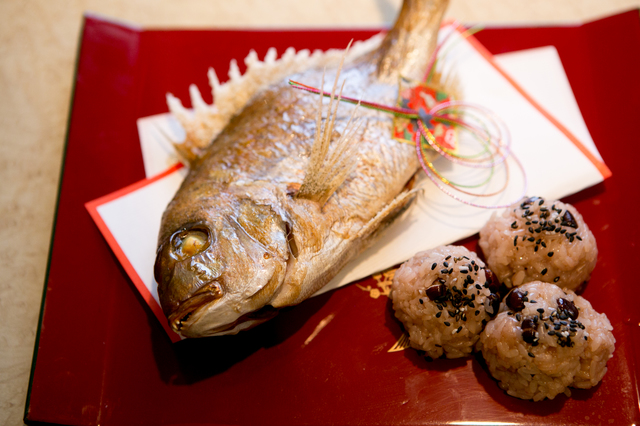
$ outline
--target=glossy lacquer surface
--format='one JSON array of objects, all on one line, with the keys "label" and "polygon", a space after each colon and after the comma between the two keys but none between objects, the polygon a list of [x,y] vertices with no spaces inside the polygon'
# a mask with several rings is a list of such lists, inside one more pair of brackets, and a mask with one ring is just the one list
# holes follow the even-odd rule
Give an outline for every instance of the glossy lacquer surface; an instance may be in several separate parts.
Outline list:
[{"label": "glossy lacquer surface", "polygon": [[[189,83],[196,83],[204,94],[209,93],[205,72],[211,65],[224,77],[231,58],[242,59],[252,47],[262,58],[268,47],[322,48],[343,47],[352,38],[365,39],[375,31],[141,31],[92,18],[86,20],[80,50],[54,236],[26,416],[27,422],[81,425],[324,424],[601,424],[628,425],[639,422],[637,386],[640,313],[635,292],[640,250],[637,149],[636,115],[640,108],[640,21],[637,10],[577,27],[488,29],[476,36],[493,54],[555,44],[590,132],[613,176],[603,183],[566,199],[578,207],[596,236],[600,252],[596,269],[584,293],[596,310],[606,312],[614,327],[616,350],[603,382],[592,390],[574,390],[571,398],[561,395],[550,401],[535,403],[506,396],[488,374],[480,358],[428,362],[415,351],[388,352],[401,335],[401,327],[394,318],[388,297],[365,290],[380,288],[374,278],[309,300],[255,329],[235,336],[172,343],[138,294],[87,213],[84,203],[142,179],[144,174],[135,121],[139,117],[165,112],[164,94],[169,91],[186,100]],[[478,251],[476,238],[461,242],[469,248]]]}]

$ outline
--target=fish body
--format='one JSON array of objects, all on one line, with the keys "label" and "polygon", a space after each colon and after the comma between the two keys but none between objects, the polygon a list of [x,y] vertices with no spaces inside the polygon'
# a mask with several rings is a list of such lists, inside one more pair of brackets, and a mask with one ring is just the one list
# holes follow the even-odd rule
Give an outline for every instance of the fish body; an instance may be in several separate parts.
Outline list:
[{"label": "fish body", "polygon": [[[309,297],[333,278],[344,264],[372,243],[381,232],[410,202],[414,194],[410,189],[412,179],[419,166],[413,146],[398,142],[391,137],[392,117],[373,110],[358,109],[358,125],[349,120],[355,106],[333,101],[325,118],[317,117],[322,105],[322,97],[290,88],[286,78],[257,92],[239,113],[235,115],[209,145],[190,156],[190,172],[164,213],[160,230],[155,272],[161,304],[172,328],[185,337],[232,334],[270,319],[280,308],[297,304]],[[438,29],[447,1],[405,1],[397,23],[377,49],[351,61],[340,71],[344,94],[388,105],[396,105],[399,75],[421,78],[434,47]],[[289,78],[317,87],[331,87],[339,71],[337,66],[329,70],[315,68],[294,74]]]}]

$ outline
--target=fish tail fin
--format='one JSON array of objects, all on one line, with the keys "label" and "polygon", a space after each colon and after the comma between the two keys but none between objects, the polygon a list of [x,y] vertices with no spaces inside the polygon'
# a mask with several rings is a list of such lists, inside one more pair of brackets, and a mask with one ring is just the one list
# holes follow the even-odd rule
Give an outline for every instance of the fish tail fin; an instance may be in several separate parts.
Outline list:
[{"label": "fish tail fin", "polygon": [[[343,62],[341,62],[335,79],[330,98],[327,116],[323,125],[322,120],[323,96],[319,96],[318,103],[318,110],[316,116],[316,133],[304,180],[296,197],[316,201],[322,206],[345,180],[355,165],[357,156],[357,146],[353,143],[354,135],[360,130],[360,123],[354,123],[354,118],[357,107],[353,109],[346,126],[339,138],[334,143],[333,149],[329,151],[339,104],[341,100],[342,90],[344,86],[344,81],[336,98],[336,90]],[[324,74],[323,72],[321,88],[324,84]]]},{"label": "fish tail fin", "polygon": [[378,79],[392,83],[397,82],[399,75],[414,80],[421,80],[425,73],[429,64],[432,52],[436,49],[438,33],[444,13],[450,0],[404,0],[403,4],[395,24],[385,37],[378,51]]}]

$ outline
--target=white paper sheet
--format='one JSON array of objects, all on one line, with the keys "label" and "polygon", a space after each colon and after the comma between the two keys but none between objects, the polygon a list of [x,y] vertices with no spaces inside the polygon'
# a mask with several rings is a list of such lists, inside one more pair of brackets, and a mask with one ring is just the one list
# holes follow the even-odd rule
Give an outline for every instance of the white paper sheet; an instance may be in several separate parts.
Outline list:
[{"label": "white paper sheet", "polygon": [[[553,198],[561,198],[602,181],[604,177],[566,135],[537,109],[467,41],[461,39],[448,59],[453,59],[465,101],[477,103],[492,110],[505,121],[511,132],[514,152],[524,164],[529,180],[529,194]],[[379,242],[348,264],[319,294],[400,263],[419,251],[442,244],[448,244],[476,233],[494,211],[464,205],[443,194],[427,181],[423,191],[410,209],[392,225]],[[157,295],[152,271],[155,255],[155,245],[162,211],[175,192],[183,169],[155,181],[146,187],[100,205],[97,209],[115,240],[155,299]],[[575,136],[598,158],[600,157],[582,118],[555,48],[546,47],[496,57],[496,63],[511,74],[515,81]],[[147,176],[157,175],[176,161],[167,145],[166,135],[178,141],[182,136],[173,118],[168,113],[137,120]]]}]

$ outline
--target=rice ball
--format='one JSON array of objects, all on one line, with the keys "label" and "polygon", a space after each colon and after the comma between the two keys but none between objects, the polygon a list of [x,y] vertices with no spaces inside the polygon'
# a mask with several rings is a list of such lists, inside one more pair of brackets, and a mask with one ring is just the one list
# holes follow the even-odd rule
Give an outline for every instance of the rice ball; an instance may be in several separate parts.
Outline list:
[{"label": "rice ball", "polygon": [[502,215],[494,214],[480,232],[479,244],[489,267],[500,282],[508,288],[519,286],[525,283],[538,280],[556,284],[560,287],[575,290],[588,280],[596,264],[598,251],[595,239],[579,212],[573,206],[557,201],[550,201],[537,197],[523,199],[506,209]]},{"label": "rice ball", "polygon": [[552,284],[536,281],[514,289],[506,296],[500,306],[500,311],[496,318],[489,322],[481,334],[477,345],[485,360],[490,373],[499,383],[500,387],[510,395],[523,399],[541,400],[545,398],[552,399],[561,392],[570,395],[569,387],[588,389],[600,382],[607,370],[606,364],[615,350],[615,339],[612,333],[612,327],[605,314],[600,314],[593,309],[590,303],[570,290],[564,290]]},{"label": "rice ball", "polygon": [[476,254],[461,246],[441,246],[431,250],[420,252],[401,266],[395,273],[391,289],[391,296],[396,317],[402,322],[410,338],[410,343],[413,348],[425,351],[427,357],[438,358],[444,354],[447,358],[455,358],[467,356],[471,353],[480,333],[491,316],[497,314],[500,301],[497,291],[497,282]]}]

